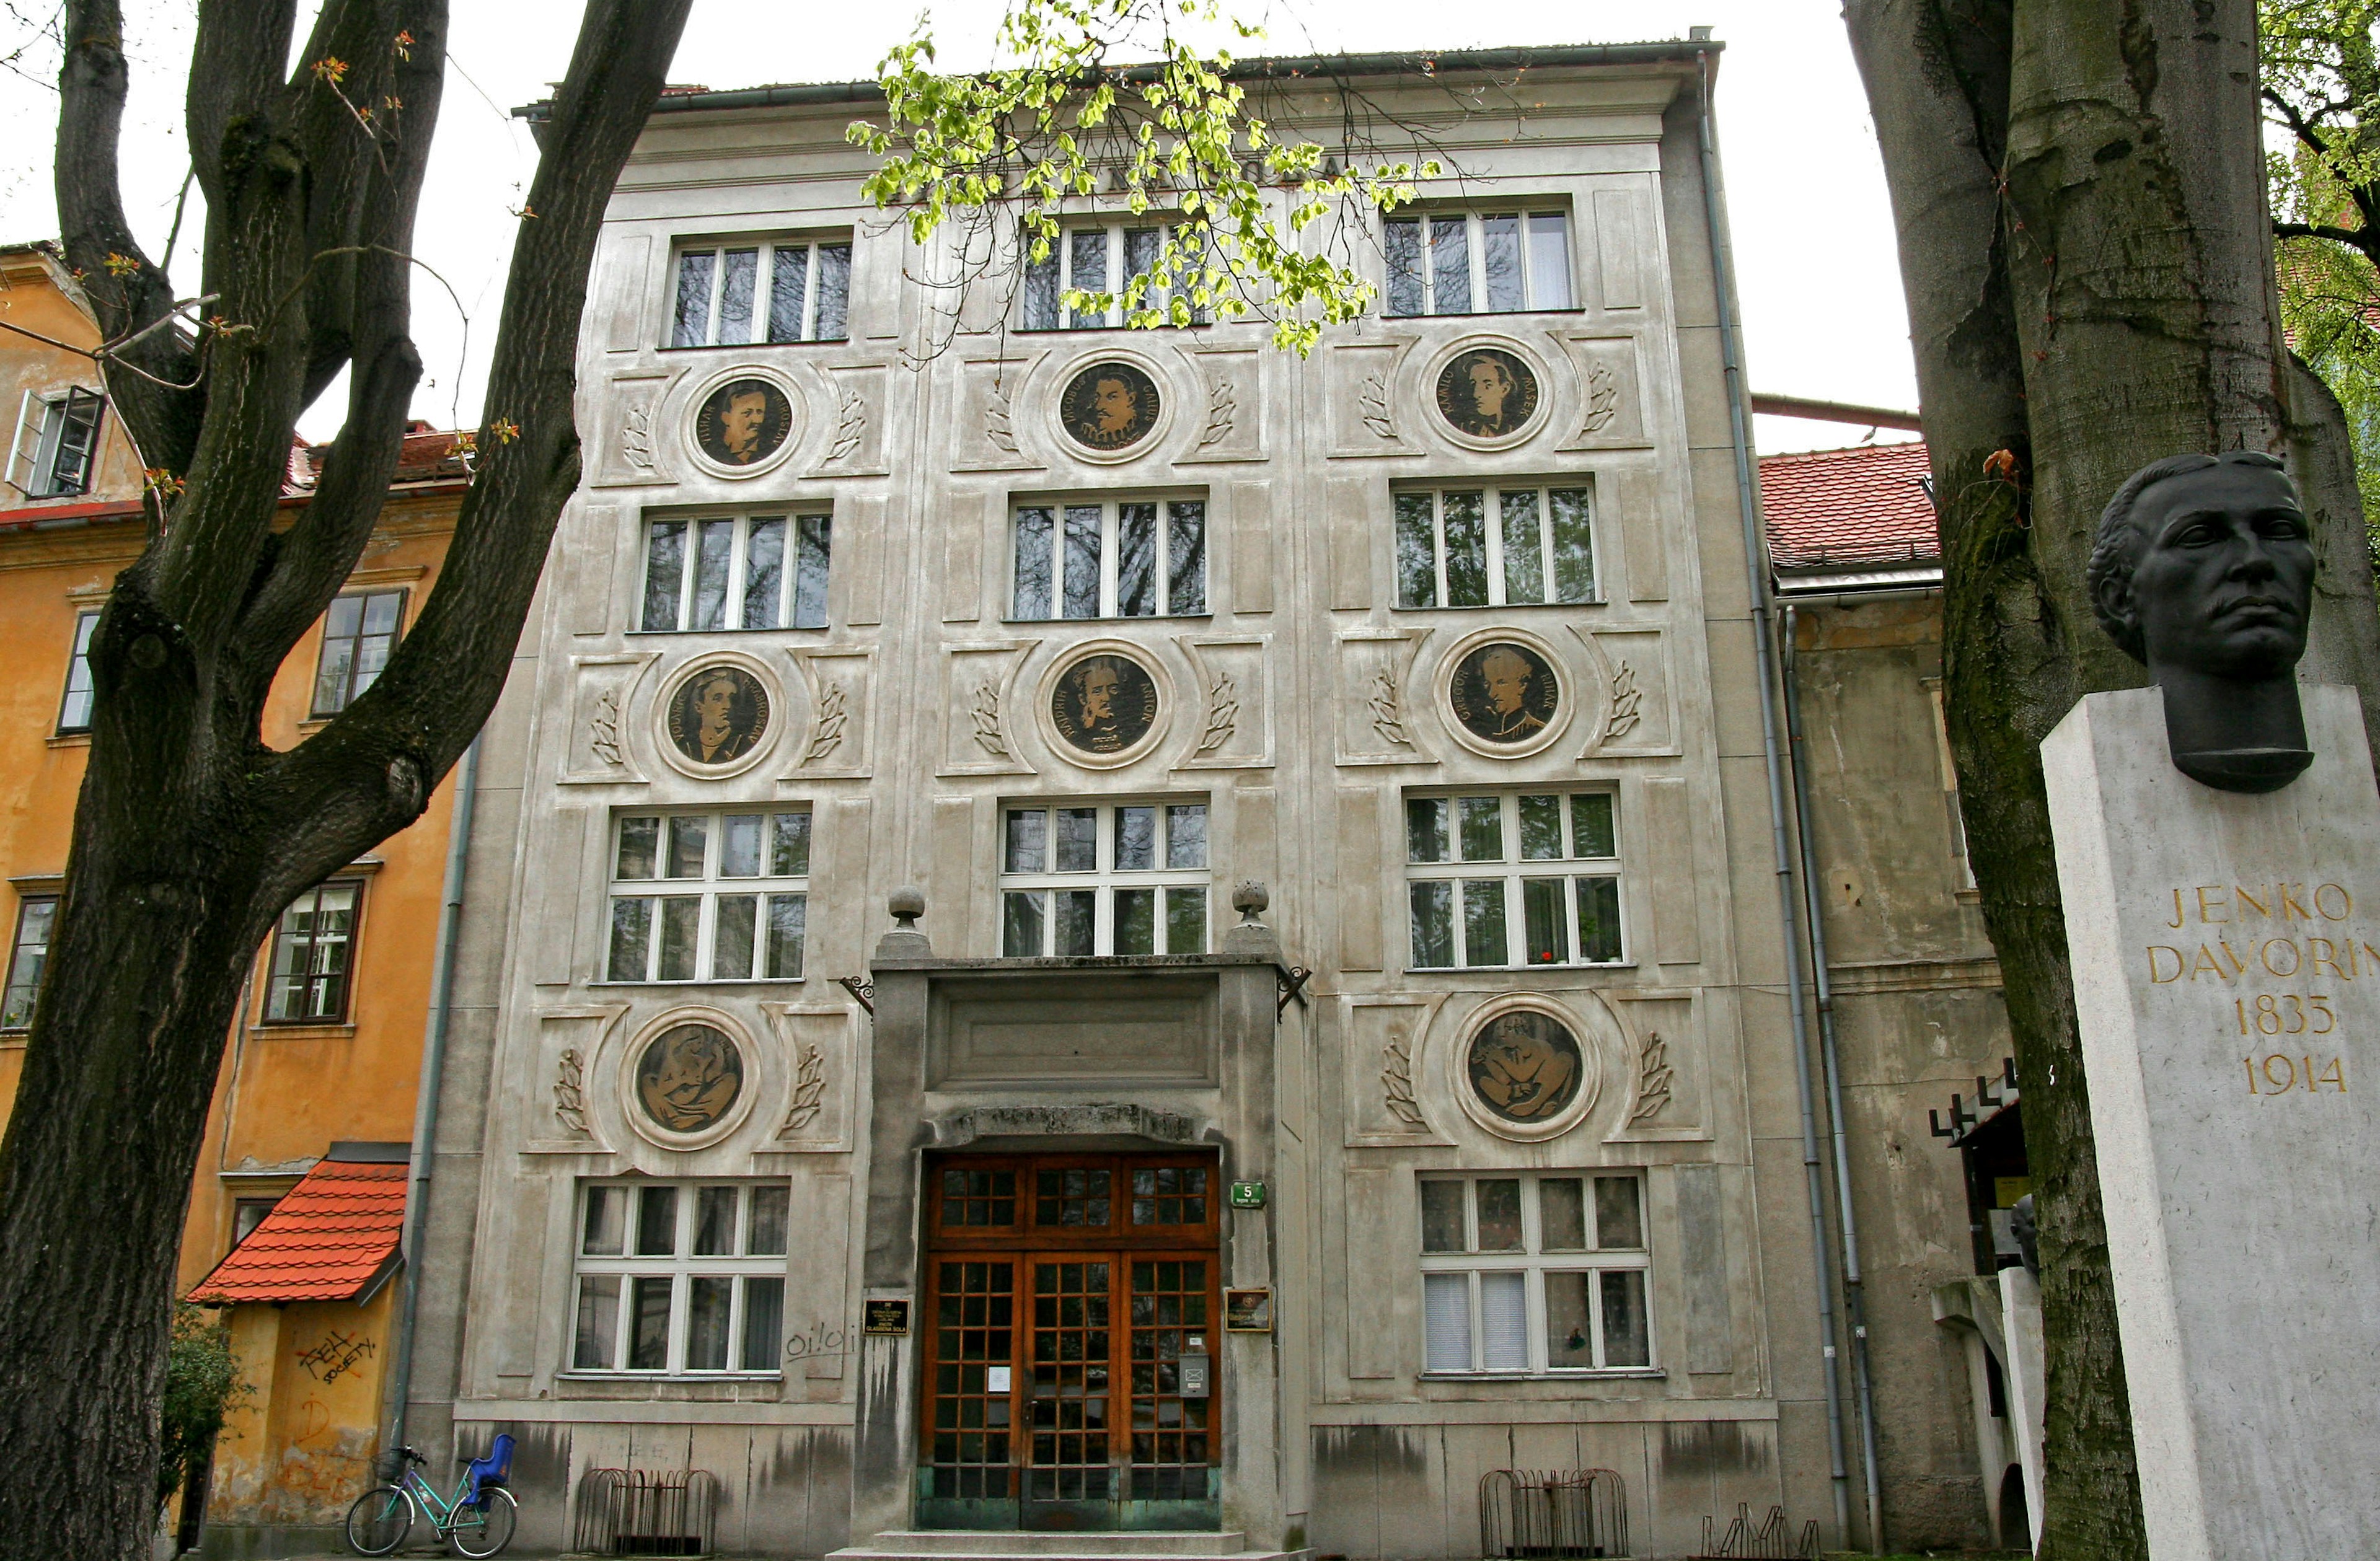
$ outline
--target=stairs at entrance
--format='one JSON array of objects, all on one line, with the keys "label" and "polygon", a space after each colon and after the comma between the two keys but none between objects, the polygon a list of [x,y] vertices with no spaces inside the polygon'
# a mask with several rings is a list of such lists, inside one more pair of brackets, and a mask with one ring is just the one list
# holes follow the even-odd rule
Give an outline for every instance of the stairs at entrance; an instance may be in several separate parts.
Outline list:
[{"label": "stairs at entrance", "polygon": [[1162,1531],[1086,1532],[944,1530],[881,1531],[868,1542],[832,1553],[826,1561],[1314,1561],[1314,1551],[1278,1552],[1247,1549],[1244,1533],[1208,1531]]}]

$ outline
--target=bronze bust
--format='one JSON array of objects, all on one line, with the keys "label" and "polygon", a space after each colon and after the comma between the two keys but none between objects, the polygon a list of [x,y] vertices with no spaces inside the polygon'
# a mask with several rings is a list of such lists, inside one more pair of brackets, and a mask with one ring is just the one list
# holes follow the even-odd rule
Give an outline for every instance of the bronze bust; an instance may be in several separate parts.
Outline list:
[{"label": "bronze bust", "polygon": [[2185,775],[2215,789],[2251,793],[2277,791],[2312,763],[2293,670],[2305,651],[2315,563],[2307,520],[2293,484],[2277,458],[2257,452],[2178,455],[2153,463],[2128,478],[2103,511],[2086,575],[2100,624],[2127,653],[2144,663],[2162,692],[2171,760]]}]

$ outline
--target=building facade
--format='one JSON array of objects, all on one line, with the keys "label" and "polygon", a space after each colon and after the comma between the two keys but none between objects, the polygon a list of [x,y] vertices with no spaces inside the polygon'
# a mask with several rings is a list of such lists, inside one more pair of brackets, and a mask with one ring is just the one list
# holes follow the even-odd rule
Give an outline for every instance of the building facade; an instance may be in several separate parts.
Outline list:
[{"label": "building facade", "polygon": [[1727,271],[1705,116],[1711,44],[1689,43],[1244,67],[1285,132],[1446,163],[1415,207],[1322,234],[1380,284],[1379,308],[1297,359],[1257,322],[1135,333],[1063,312],[1059,290],[1131,272],[1165,219],[1086,199],[1050,260],[953,289],[953,250],[920,251],[859,193],[868,165],[842,136],[869,89],[806,86],[665,97],[623,175],[597,258],[579,366],[586,469],[484,749],[425,1240],[423,1333],[407,1422],[425,1449],[473,1451],[511,1432],[528,1549],[683,1542],[768,1555],[999,1550],[1002,1531],[1163,1529],[1177,1548],[1460,1557],[1515,1544],[1511,1470],[1604,1471],[1568,1496],[1611,1554],[1685,1555],[1739,1511],[1839,1543],[1863,1522],[1855,1437],[1833,1423],[1797,1061],[1795,937],[1779,896],[1784,728],[1763,687],[1764,557],[1721,333]]}]

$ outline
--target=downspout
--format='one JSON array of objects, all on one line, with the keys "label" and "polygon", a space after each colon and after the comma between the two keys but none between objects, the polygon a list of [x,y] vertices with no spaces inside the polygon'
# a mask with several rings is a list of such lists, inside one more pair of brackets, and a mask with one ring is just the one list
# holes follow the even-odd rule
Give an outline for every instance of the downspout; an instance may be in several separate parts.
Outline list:
[{"label": "downspout", "polygon": [[405,1445],[420,1290],[420,1246],[433,1164],[444,1050],[449,1029],[455,960],[473,818],[480,738],[475,736],[457,768],[447,857],[412,1142],[402,1251],[405,1258],[399,1332],[389,1389],[388,1429],[381,1448],[394,1480],[395,1450]]},{"label": "downspout", "polygon": [[1859,1238],[1848,1169],[1848,1149],[1828,961],[1816,882],[1807,870],[1814,836],[1804,764],[1806,748],[1796,681],[1794,676],[1796,607],[1789,603],[1784,610],[1782,642],[1786,675],[1783,680],[1794,793],[1797,841],[1804,866],[1803,881],[1808,922],[1820,1045],[1837,1184],[1838,1217],[1841,1236],[1846,1313],[1851,1334],[1852,1376],[1863,1440],[1862,1452],[1872,1537],[1880,1533],[1880,1489],[1875,1408],[1868,1355]]},{"label": "downspout", "polygon": [[[1748,405],[1735,316],[1731,248],[1723,220],[1712,108],[1710,54],[1698,54],[1700,163],[1756,663],[1774,859],[1791,1021],[1807,1197],[1811,1220],[1817,1313],[1823,1349],[1834,1512],[1838,1532],[1850,1539],[1850,1514],[1832,1277],[1800,958],[1801,946],[1779,745],[1770,606],[1758,521],[1756,480],[1751,451]],[[1708,29],[1696,28],[1694,38],[1708,39]],[[1871,1520],[1871,1543],[1878,1541]]]}]

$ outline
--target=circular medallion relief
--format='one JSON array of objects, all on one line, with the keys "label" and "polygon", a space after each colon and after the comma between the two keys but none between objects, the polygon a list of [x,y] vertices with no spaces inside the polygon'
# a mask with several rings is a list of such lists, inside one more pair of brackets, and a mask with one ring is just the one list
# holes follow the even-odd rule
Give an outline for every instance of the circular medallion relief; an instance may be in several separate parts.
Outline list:
[{"label": "circular medallion relief", "polygon": [[1488,1113],[1505,1122],[1531,1126],[1548,1123],[1561,1116],[1577,1098],[1586,1071],[1579,1043],[1567,1027],[1549,1013],[1519,1008],[1494,1016],[1473,1035],[1465,1059],[1465,1073],[1474,1097]]},{"label": "circular medallion relief", "polygon": [[667,723],[671,743],[686,760],[695,765],[718,767],[734,764],[755,753],[767,734],[771,713],[768,692],[758,676],[739,665],[714,663],[698,667],[678,684],[668,700]]},{"label": "circular medallion relief", "polygon": [[669,1027],[648,1042],[635,1065],[634,1090],[637,1102],[654,1125],[670,1133],[697,1134],[721,1122],[736,1104],[745,1083],[745,1063],[737,1045],[722,1031],[708,1023],[687,1023]]},{"label": "circular medallion relief", "polygon": [[1152,732],[1160,708],[1157,684],[1146,668],[1121,652],[1104,650],[1082,658],[1061,672],[1050,693],[1050,715],[1054,728],[1066,744],[1082,754],[1102,757],[1123,754],[1139,744]]},{"label": "circular medallion relief", "polygon": [[1555,719],[1560,703],[1559,676],[1546,658],[1528,646],[1500,639],[1473,648],[1456,662],[1449,690],[1450,702],[1463,729],[1487,744],[1519,747],[1536,741]]},{"label": "circular medallion relief", "polygon": [[1496,440],[1516,435],[1530,424],[1537,410],[1540,393],[1536,372],[1517,354],[1499,348],[1474,348],[1461,352],[1448,361],[1437,379],[1436,400],[1442,417],[1454,430],[1476,439]]},{"label": "circular medallion relief", "polygon": [[751,377],[730,380],[704,397],[696,412],[694,432],[696,444],[703,455],[719,466],[729,469],[757,466],[777,453],[785,443],[792,427],[793,406],[785,392],[772,381]]},{"label": "circular medallion relief", "polygon": [[1080,370],[1067,382],[1060,402],[1060,423],[1075,442],[1095,452],[1119,452],[1140,442],[1156,425],[1160,408],[1159,389],[1149,374],[1133,363],[1109,359]]}]

